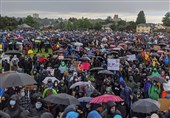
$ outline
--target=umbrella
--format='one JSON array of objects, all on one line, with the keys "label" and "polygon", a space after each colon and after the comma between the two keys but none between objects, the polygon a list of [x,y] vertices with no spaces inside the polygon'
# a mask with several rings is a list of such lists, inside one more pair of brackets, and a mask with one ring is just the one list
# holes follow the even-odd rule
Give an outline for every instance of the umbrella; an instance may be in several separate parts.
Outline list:
[{"label": "umbrella", "polygon": [[43,99],[46,101],[50,102],[51,103],[63,105],[69,105],[74,104],[79,105],[79,102],[75,97],[65,93],[60,93],[58,94],[52,94],[48,96],[45,98]]},{"label": "umbrella", "polygon": [[114,51],[110,51],[112,52],[108,52],[108,54],[118,54],[118,52]]},{"label": "umbrella", "polygon": [[77,46],[83,46],[83,44],[79,42],[75,42],[74,45]]},{"label": "umbrella", "polygon": [[7,55],[21,55],[21,53],[19,51],[15,50],[10,50],[4,53]]},{"label": "umbrella", "polygon": [[33,50],[29,50],[28,53],[29,54],[33,54]]},{"label": "umbrella", "polygon": [[92,98],[90,97],[82,97],[77,100],[80,102],[86,102],[86,103],[90,102]]},{"label": "umbrella", "polygon": [[34,78],[29,75],[24,73],[20,73],[12,71],[8,71],[10,72],[6,72],[0,75],[0,79],[1,77],[0,82],[0,87],[5,87],[3,88],[8,87],[19,86],[23,86],[36,83],[37,82],[33,79]]},{"label": "umbrella", "polygon": [[95,68],[91,68],[90,71],[94,71],[103,70],[105,69],[101,67],[93,67]]},{"label": "umbrella", "polygon": [[102,74],[113,75],[113,72],[112,72],[108,70],[102,70],[98,72],[98,74]]},{"label": "umbrella", "polygon": [[38,40],[35,40],[35,43],[40,43],[42,41]]},{"label": "umbrella", "polygon": [[159,50],[158,49],[157,53],[161,54],[165,52],[163,50]]},{"label": "umbrella", "polygon": [[120,97],[115,95],[111,95],[105,94],[106,95],[102,95],[91,99],[90,103],[107,103],[109,101],[118,102],[125,101]]},{"label": "umbrella", "polygon": [[90,83],[88,82],[78,81],[80,82],[77,82],[71,85],[70,88],[71,89],[72,89],[78,86],[83,86],[90,85]]},{"label": "umbrella", "polygon": [[47,60],[49,59],[42,57],[37,60],[41,63],[43,63],[45,61],[49,61]]},{"label": "umbrella", "polygon": [[54,53],[63,53],[65,51],[61,50],[57,50],[57,51],[52,52]]},{"label": "umbrella", "polygon": [[165,83],[165,80],[161,79],[163,78],[159,76],[149,76],[148,78],[152,81],[156,81],[161,83]]},{"label": "umbrella", "polygon": [[83,57],[79,59],[82,61],[90,61],[90,58],[86,57]]},{"label": "umbrella", "polygon": [[147,99],[141,99],[137,101],[132,104],[132,107],[131,107],[134,112],[143,113],[149,113],[154,112],[160,109],[160,105],[159,102],[155,101],[157,100]]},{"label": "umbrella", "polygon": [[51,79],[51,80],[53,84],[55,80],[56,81],[61,82],[55,77],[46,77],[43,81],[43,83],[47,84],[49,79]]}]

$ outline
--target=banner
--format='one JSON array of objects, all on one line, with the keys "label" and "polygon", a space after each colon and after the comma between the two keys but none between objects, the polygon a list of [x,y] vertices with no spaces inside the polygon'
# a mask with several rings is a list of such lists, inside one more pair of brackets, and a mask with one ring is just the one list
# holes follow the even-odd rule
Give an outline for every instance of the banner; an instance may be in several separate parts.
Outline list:
[{"label": "banner", "polygon": [[120,59],[108,59],[107,65],[107,69],[110,70],[119,70],[120,63]]},{"label": "banner", "polygon": [[130,61],[136,60],[136,55],[134,54],[132,55],[127,55],[127,60]]}]

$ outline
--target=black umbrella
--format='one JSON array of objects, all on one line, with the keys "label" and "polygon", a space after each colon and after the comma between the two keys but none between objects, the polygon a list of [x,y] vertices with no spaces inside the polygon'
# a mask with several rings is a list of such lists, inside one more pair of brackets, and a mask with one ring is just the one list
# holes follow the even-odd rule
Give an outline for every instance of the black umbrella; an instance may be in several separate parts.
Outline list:
[{"label": "black umbrella", "polygon": [[147,99],[141,99],[137,101],[132,104],[132,109],[134,112],[141,113],[149,113],[157,111],[160,109],[160,105],[159,102],[155,101],[157,100]]},{"label": "black umbrella", "polygon": [[90,61],[90,58],[86,57],[83,57],[79,59],[82,61]]},{"label": "black umbrella", "polygon": [[63,105],[69,105],[74,104],[79,105],[79,102],[75,97],[65,93],[61,93],[57,94],[54,94],[50,95],[43,99],[46,101],[50,102],[51,103]]},{"label": "black umbrella", "polygon": [[37,82],[29,75],[24,73],[20,73],[12,71],[10,71],[5,73],[4,73],[0,75],[0,87],[4,88],[8,87],[19,86],[23,86],[31,84],[35,84]]},{"label": "black umbrella", "polygon": [[57,50],[57,51],[52,52],[54,53],[63,53],[65,51],[61,50]]},{"label": "black umbrella", "polygon": [[98,72],[98,74],[102,74],[113,75],[113,72],[112,72],[108,70],[102,70]]},{"label": "black umbrella", "polygon": [[82,97],[77,100],[80,102],[88,102],[86,103],[91,102],[89,101],[93,98],[89,97]]},{"label": "black umbrella", "polygon": [[162,79],[162,77],[156,76],[149,76],[148,78],[152,81],[156,81],[162,83],[166,83],[165,80]]},{"label": "black umbrella", "polygon": [[100,67],[93,67],[95,68],[91,68],[90,71],[95,71],[104,70],[104,68]]},{"label": "black umbrella", "polygon": [[7,55],[21,55],[21,53],[19,51],[15,50],[10,50],[4,53]]}]

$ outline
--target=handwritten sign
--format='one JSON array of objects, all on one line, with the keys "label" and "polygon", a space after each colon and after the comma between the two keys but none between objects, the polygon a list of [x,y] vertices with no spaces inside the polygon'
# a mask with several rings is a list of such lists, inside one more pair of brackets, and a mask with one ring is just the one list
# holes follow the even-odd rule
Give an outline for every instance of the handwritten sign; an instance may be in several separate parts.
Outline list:
[{"label": "handwritten sign", "polygon": [[107,68],[109,70],[119,70],[120,63],[120,59],[108,59]]},{"label": "handwritten sign", "polygon": [[132,55],[127,55],[127,60],[130,61],[136,60],[136,55],[134,54]]}]

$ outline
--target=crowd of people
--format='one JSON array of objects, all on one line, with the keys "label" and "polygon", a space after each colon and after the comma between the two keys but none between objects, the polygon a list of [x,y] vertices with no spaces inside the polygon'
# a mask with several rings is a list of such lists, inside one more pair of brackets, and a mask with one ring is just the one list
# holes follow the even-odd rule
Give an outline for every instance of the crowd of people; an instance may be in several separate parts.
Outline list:
[{"label": "crowd of people", "polygon": [[[169,37],[159,33],[143,33],[139,34],[131,32],[120,32],[88,31],[24,31],[1,32],[0,37],[2,45],[2,73],[9,71],[17,71],[21,73],[26,73],[34,77],[37,83],[37,84],[26,86],[13,86],[6,88],[1,88],[0,96],[0,105],[1,111],[0,115],[3,118],[78,118],[130,118],[134,117],[141,118],[149,117],[154,118],[170,118],[170,109],[163,111],[158,110],[147,113],[137,113],[132,108],[133,103],[141,99],[145,99],[149,98],[158,101],[158,99],[163,98],[170,99],[170,87],[164,87],[170,84],[170,68],[169,46],[170,44]],[[72,104],[68,105],[56,104],[48,102],[44,100],[48,96],[60,93],[65,93],[73,96],[78,99],[84,97],[88,97],[92,99],[98,96],[107,95],[119,96],[122,100],[118,102],[113,100],[109,100],[106,102],[93,104],[89,101],[84,103],[80,101],[79,105]],[[119,70],[108,70],[108,59],[120,59]],[[71,86],[78,82],[88,82],[89,84],[76,86],[72,88]],[[135,55],[135,59],[130,61],[127,57],[127,55]],[[98,72],[103,70],[107,71],[100,74]],[[11,49],[11,53],[6,54]],[[29,53],[31,49],[33,52]]]}]

